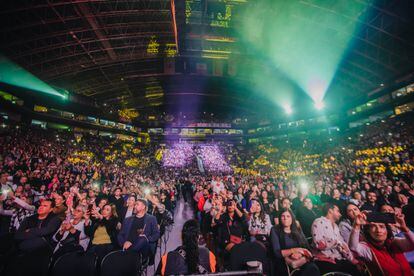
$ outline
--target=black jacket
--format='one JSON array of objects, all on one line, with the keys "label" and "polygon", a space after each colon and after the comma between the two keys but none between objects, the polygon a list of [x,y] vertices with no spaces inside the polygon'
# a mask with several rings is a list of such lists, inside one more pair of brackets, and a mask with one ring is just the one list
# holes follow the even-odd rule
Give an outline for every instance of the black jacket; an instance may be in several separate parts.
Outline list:
[{"label": "black jacket", "polygon": [[116,246],[117,248],[117,236],[118,232],[116,228],[117,227],[118,219],[114,217],[112,217],[112,218],[108,220],[104,218],[101,220],[93,220],[89,225],[85,225],[85,233],[89,238],[90,236],[90,243],[91,245],[96,231],[98,227],[102,225],[105,226],[107,232],[110,237],[112,245]]},{"label": "black jacket", "polygon": [[37,214],[30,216],[23,220],[20,226],[15,235],[15,239],[19,242],[19,249],[23,251],[29,252],[52,244],[52,237],[59,228],[62,221],[57,216],[51,213],[43,220],[39,220],[39,219]]},{"label": "black jacket", "polygon": [[230,235],[236,236],[242,238],[242,239],[246,238],[247,232],[247,225],[244,213],[240,218],[235,212],[233,221],[228,214],[229,213],[224,213],[216,222],[217,225],[219,246],[224,248],[230,241]]}]

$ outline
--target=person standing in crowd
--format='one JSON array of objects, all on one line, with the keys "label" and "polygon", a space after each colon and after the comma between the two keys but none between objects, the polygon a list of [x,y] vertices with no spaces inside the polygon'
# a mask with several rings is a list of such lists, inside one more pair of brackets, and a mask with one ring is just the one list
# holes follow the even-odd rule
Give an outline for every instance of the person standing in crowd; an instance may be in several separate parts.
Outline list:
[{"label": "person standing in crowd", "polygon": [[336,224],[341,218],[339,207],[331,203],[327,203],[323,206],[322,213],[323,216],[315,220],[312,225],[312,232],[313,242],[316,246],[317,254],[315,257],[316,263],[321,273],[324,274],[333,271],[337,271],[351,274],[352,275],[361,275],[357,268],[353,263],[354,259],[351,251],[346,243],[340,234],[338,225]]},{"label": "person standing in crowd", "polygon": [[[411,267],[403,253],[414,250],[414,233],[407,227],[403,214],[396,215],[396,221],[400,229],[404,234],[404,238],[394,238],[390,226],[384,223],[368,222],[364,213],[360,213],[354,221],[353,228],[350,236],[350,240],[349,244],[352,251],[356,252],[357,256],[365,260],[369,270],[372,275],[382,275],[397,276],[412,275]],[[364,241],[360,242],[360,233],[363,226]]]},{"label": "person standing in crowd", "polygon": [[309,245],[302,231],[297,226],[294,214],[290,209],[282,209],[279,214],[279,219],[280,224],[272,228],[271,233],[271,243],[276,260],[276,273],[279,275],[290,275],[287,269],[286,264],[292,272],[292,270],[296,271],[295,275],[315,276],[320,275],[319,269],[312,260],[313,258]]},{"label": "person standing in crowd", "polygon": [[147,201],[144,199],[137,199],[135,206],[135,216],[132,216],[125,219],[120,232],[118,236],[118,242],[120,246],[124,250],[131,250],[140,253],[144,256],[148,256],[151,250],[150,245],[155,243],[159,239],[160,235],[160,231],[157,225],[157,222],[155,217],[147,213],[148,205]]},{"label": "person standing in crowd", "polygon": [[156,275],[180,275],[195,274],[216,273],[216,259],[214,254],[206,248],[199,246],[200,228],[198,222],[195,220],[189,220],[184,223],[181,234],[182,246],[180,246],[173,251],[169,252],[162,257],[156,273]]}]

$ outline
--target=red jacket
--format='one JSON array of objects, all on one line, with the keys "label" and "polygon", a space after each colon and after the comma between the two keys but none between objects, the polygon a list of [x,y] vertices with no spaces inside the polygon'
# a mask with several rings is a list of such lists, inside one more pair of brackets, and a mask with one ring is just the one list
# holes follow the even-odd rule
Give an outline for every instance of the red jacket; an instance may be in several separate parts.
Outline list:
[{"label": "red jacket", "polygon": [[411,268],[408,262],[403,253],[403,252],[395,250],[391,247],[388,246],[384,246],[381,248],[376,247],[370,243],[367,243],[375,257],[377,261],[381,271],[380,273],[384,275],[391,276],[408,276],[412,275],[411,272]]}]

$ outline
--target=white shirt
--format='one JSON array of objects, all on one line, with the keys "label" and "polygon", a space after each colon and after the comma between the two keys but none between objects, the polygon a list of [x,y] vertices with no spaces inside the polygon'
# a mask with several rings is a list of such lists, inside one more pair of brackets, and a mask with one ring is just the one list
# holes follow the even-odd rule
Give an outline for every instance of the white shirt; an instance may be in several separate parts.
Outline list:
[{"label": "white shirt", "polygon": [[[311,229],[314,244],[315,244],[318,251],[327,257],[339,260],[347,259],[351,261],[353,258],[352,252],[349,249],[347,253],[342,250],[341,251],[341,247],[348,247],[340,233],[338,225],[336,223],[332,223],[330,220],[323,216],[324,217],[317,218],[313,223]],[[318,248],[318,242],[323,242],[325,246]]]},{"label": "white shirt", "polygon": [[225,187],[223,183],[224,182],[218,181],[211,181],[211,185],[212,185],[213,192],[219,194],[223,189],[224,191]]}]

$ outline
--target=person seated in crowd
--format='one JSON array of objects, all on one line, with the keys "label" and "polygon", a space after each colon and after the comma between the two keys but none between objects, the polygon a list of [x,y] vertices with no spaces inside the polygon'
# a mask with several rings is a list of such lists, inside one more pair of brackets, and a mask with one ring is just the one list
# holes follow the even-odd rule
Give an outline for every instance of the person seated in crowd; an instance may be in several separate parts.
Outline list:
[{"label": "person seated in crowd", "polygon": [[57,230],[60,227],[61,221],[54,213],[53,215],[54,201],[51,199],[45,199],[41,201],[40,205],[37,210],[37,214],[28,217],[23,220],[14,237],[18,244],[18,249],[23,253],[31,253],[35,251],[42,250],[46,250],[50,249],[52,244],[51,239],[53,235]]},{"label": "person seated in crowd", "polygon": [[331,193],[331,197],[328,201],[328,202],[337,206],[341,212],[343,212],[345,208],[346,203],[345,201],[341,199],[341,194],[339,190],[340,189],[334,188]]},{"label": "person seated in crowd", "polygon": [[315,259],[321,273],[323,274],[334,271],[348,273],[352,275],[360,275],[360,273],[356,266],[353,264],[354,260],[353,255],[347,244],[340,234],[339,228],[336,223],[340,220],[341,214],[338,206],[331,203],[325,203],[322,209],[322,214],[323,216],[315,220],[312,225],[312,236],[314,245],[317,252]]},{"label": "person seated in crowd", "polygon": [[62,222],[66,217],[66,212],[67,208],[64,204],[64,200],[63,196],[57,193],[55,193],[51,196],[53,197],[55,202],[55,206],[53,209],[53,213],[60,218]]},{"label": "person seated in crowd", "polygon": [[160,232],[158,227],[157,222],[155,217],[149,214],[147,214],[148,206],[147,200],[141,198],[136,200],[135,207],[135,216],[128,217],[124,221],[120,232],[118,235],[118,242],[120,246],[124,250],[129,250],[134,251],[140,253],[145,257],[150,253],[151,247],[150,249],[151,243],[154,244],[158,240],[160,236]]},{"label": "person seated in crowd", "polygon": [[170,197],[167,192],[168,191],[161,191],[160,193],[159,200],[160,204],[162,204],[167,211],[171,212],[172,210],[172,203]]},{"label": "person seated in crowd", "polygon": [[367,202],[362,205],[361,210],[362,211],[380,212],[380,207],[378,203],[377,205],[377,194],[373,191],[368,191],[367,194]]},{"label": "person seated in crowd", "polygon": [[135,210],[136,196],[134,195],[130,195],[127,200],[126,202],[126,206],[124,207],[119,215],[119,220],[121,223],[121,225],[126,218],[136,215],[135,214]]},{"label": "person seated in crowd", "polygon": [[244,198],[243,192],[243,188],[241,185],[237,190],[236,194],[234,195],[234,199],[235,199],[237,204],[241,206],[241,203]]},{"label": "person seated in crowd", "polygon": [[[35,206],[30,204],[30,199],[24,194],[20,195],[20,198],[14,196],[12,190],[6,194],[0,196],[0,215],[5,216],[10,216],[11,218],[10,223],[9,232],[12,233],[16,232],[23,220],[28,217],[35,213]],[[3,206],[3,202],[8,199],[12,200],[13,204],[10,209],[5,210]]]},{"label": "person seated in crowd", "polygon": [[349,238],[351,233],[353,222],[357,215],[359,215],[360,211],[360,210],[357,205],[356,205],[352,203],[348,203],[345,209],[345,214],[339,224],[339,230],[342,237],[347,244],[348,244]]},{"label": "person seated in crowd", "polygon": [[179,247],[163,256],[157,269],[156,275],[180,275],[195,274],[216,273],[216,259],[214,254],[205,247],[199,246],[200,228],[198,222],[195,220],[189,220],[184,223],[181,234],[182,246]]},{"label": "person seated in crowd", "polygon": [[352,203],[359,208],[361,208],[363,204],[362,196],[360,192],[358,191],[354,191],[353,194],[352,198],[348,201],[351,203]]},{"label": "person seated in crowd", "polygon": [[[386,213],[397,214],[397,215],[402,214],[401,210],[398,211],[398,209],[396,206],[395,208],[389,205],[382,205],[380,209],[381,214],[382,213]],[[391,230],[394,237],[404,237],[404,232],[402,232],[398,224],[389,224],[389,226]],[[409,251],[411,252],[405,252],[404,254],[411,267],[414,268],[414,251]]]},{"label": "person seated in crowd", "polygon": [[111,197],[110,195],[109,201],[110,203],[115,205],[117,214],[118,213],[122,213],[122,212],[124,208],[124,199],[122,196],[122,190],[120,187],[116,187],[118,188],[115,188],[114,193]]},{"label": "person seated in crowd", "polygon": [[279,223],[278,216],[279,218],[280,211],[278,210],[285,209],[290,209],[292,205],[292,204],[289,198],[287,197],[283,197],[280,201],[279,199],[280,205],[279,207],[277,203],[276,202],[277,209],[274,210],[273,215],[274,221],[274,225],[278,225]]},{"label": "person seated in crowd", "polygon": [[[411,267],[403,253],[414,250],[414,233],[406,226],[404,215],[400,214],[395,216],[397,225],[404,234],[404,238],[397,238],[393,237],[391,229],[388,224],[375,222],[367,222],[367,218],[364,213],[360,213],[354,221],[353,228],[350,237],[349,245],[351,250],[356,253],[357,256],[365,261],[369,270],[372,275],[387,275],[391,276],[408,275],[412,275]],[[360,242],[360,237],[361,227],[364,235],[364,241]]]},{"label": "person seated in crowd", "polygon": [[[380,207],[380,213],[383,213],[396,214],[394,207],[393,207],[389,205],[385,204]],[[401,234],[401,231],[397,224],[389,224],[389,226],[394,237],[399,236],[397,235]]]},{"label": "person seated in crowd", "polygon": [[250,210],[252,202],[252,198],[253,200],[256,196],[256,192],[254,191],[248,191],[245,196],[241,202],[242,210],[247,214]]},{"label": "person seated in crowd", "polygon": [[[100,212],[95,208],[88,212],[85,218],[85,231],[86,235],[90,238],[90,242],[88,252],[92,252],[96,254],[101,261],[104,256],[118,247],[117,238],[117,226],[118,220],[115,208],[117,208],[114,205],[106,204]],[[91,214],[92,220],[90,217]]]},{"label": "person seated in crowd", "polygon": [[88,236],[85,233],[85,220],[84,220],[87,211],[85,206],[78,205],[68,217],[62,223],[59,230],[55,233],[53,237],[53,241],[57,243],[54,252],[55,258],[64,254],[65,253],[75,251],[86,251],[90,240]]},{"label": "person seated in crowd", "polygon": [[326,203],[326,202],[330,201],[331,197],[331,186],[329,185],[325,185],[323,189],[323,192],[320,197],[322,203]]},{"label": "person seated in crowd", "polygon": [[300,187],[299,189],[298,196],[293,199],[292,202],[292,207],[291,207],[293,211],[297,214],[298,210],[303,204],[304,199],[307,197],[308,193],[308,189],[304,187]]},{"label": "person seated in crowd", "polygon": [[[161,195],[155,194],[151,195],[153,196],[148,195],[147,197],[148,201],[152,204],[152,215],[155,217],[160,230],[160,236],[162,236],[165,232],[165,230],[167,226],[172,224],[173,222],[173,217],[172,213],[168,210],[167,210],[165,205],[162,203],[161,198],[163,193],[159,194]],[[170,202],[165,200],[165,197],[164,199],[164,203],[167,202],[172,203]],[[172,208],[171,206],[170,204],[170,208]]]},{"label": "person seated in crowd", "polygon": [[414,229],[414,202],[411,202],[402,208],[402,212],[405,216],[407,224],[409,228]]},{"label": "person seated in crowd", "polygon": [[311,199],[312,198],[306,197],[303,201],[303,205],[299,207],[297,211],[297,220],[298,220],[300,224],[305,237],[311,237],[311,227],[314,220],[320,216],[319,213],[319,209],[315,208]]},{"label": "person seated in crowd", "polygon": [[106,206],[109,202],[110,201],[106,198],[101,198],[99,201],[98,205],[96,207],[93,205],[91,205],[95,208],[94,209],[96,208],[96,211],[102,211],[105,205]]},{"label": "person seated in crowd", "polygon": [[260,202],[266,214],[270,214],[273,208],[273,202],[269,197],[268,191],[264,190],[262,190],[260,198]]},{"label": "person seated in crowd", "polygon": [[290,209],[282,209],[279,214],[279,224],[271,229],[271,243],[276,261],[276,273],[282,275],[289,275],[286,265],[289,266],[289,270],[296,270],[295,275],[320,275],[318,268],[312,260],[313,258],[309,245],[302,231],[297,226],[294,214]]},{"label": "person seated in crowd", "polygon": [[252,205],[250,209],[250,217],[248,221],[248,229],[250,236],[251,240],[260,242],[264,244],[267,248],[269,244],[269,237],[272,226],[269,215],[265,213],[265,212],[261,204],[257,199],[252,200]]},{"label": "person seated in crowd", "polygon": [[220,211],[214,216],[212,220],[212,224],[213,228],[217,231],[217,240],[218,248],[221,253],[223,260],[224,266],[229,265],[227,264],[229,253],[234,246],[244,241],[246,237],[246,221],[245,216],[242,211],[239,210],[235,201],[231,200],[226,202],[225,206],[222,206]]}]

